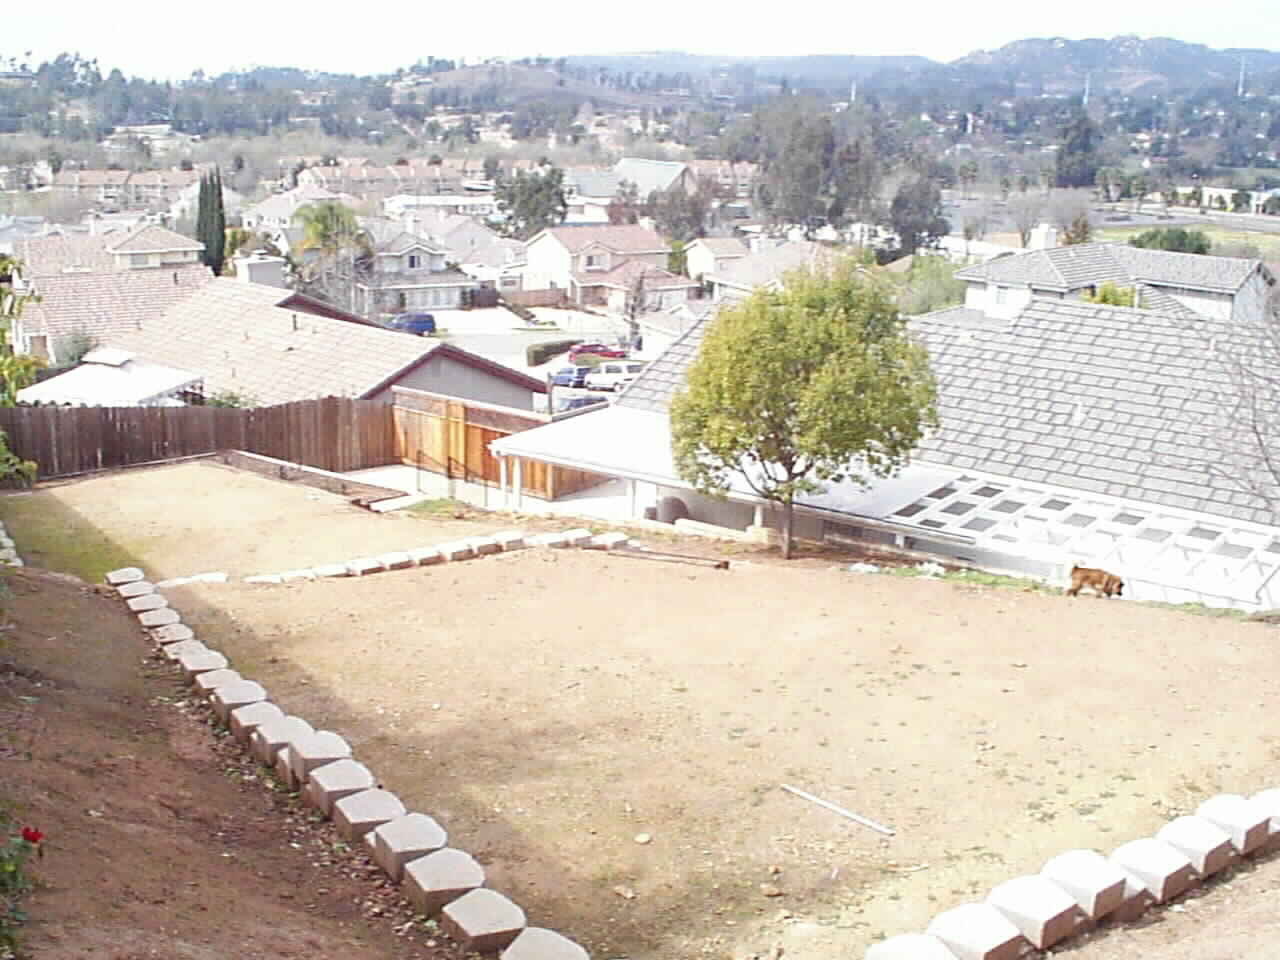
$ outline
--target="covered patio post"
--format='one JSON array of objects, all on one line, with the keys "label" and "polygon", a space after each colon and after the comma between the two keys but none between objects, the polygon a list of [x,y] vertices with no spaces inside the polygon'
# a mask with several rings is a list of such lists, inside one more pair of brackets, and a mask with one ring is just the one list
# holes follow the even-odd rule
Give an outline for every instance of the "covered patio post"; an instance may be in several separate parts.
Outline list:
[{"label": "covered patio post", "polygon": [[516,457],[514,461],[513,481],[514,503],[514,510],[519,511],[522,507],[522,458]]},{"label": "covered patio post", "polygon": [[508,480],[507,457],[503,456],[498,458],[500,471],[500,489],[502,493],[502,500],[504,508],[509,505]]}]

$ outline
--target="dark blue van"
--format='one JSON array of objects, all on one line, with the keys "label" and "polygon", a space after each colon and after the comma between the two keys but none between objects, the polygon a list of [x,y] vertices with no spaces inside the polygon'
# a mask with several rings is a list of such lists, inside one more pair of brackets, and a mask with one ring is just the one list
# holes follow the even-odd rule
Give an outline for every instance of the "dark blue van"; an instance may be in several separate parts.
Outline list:
[{"label": "dark blue van", "polygon": [[427,313],[401,313],[392,318],[388,325],[390,329],[421,336],[434,333],[436,329],[434,315]]}]

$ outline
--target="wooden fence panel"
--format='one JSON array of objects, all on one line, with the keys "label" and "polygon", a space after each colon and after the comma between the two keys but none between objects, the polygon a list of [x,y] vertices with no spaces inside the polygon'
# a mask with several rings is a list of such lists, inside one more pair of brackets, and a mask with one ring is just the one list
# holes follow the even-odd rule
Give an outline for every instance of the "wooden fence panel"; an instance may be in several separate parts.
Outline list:
[{"label": "wooden fence panel", "polygon": [[347,398],[327,398],[253,409],[194,407],[133,407],[127,408],[41,407],[0,408],[0,428],[8,436],[11,449],[23,458],[36,462],[39,476],[49,478],[236,449],[339,472],[395,463],[398,458],[391,405]]}]

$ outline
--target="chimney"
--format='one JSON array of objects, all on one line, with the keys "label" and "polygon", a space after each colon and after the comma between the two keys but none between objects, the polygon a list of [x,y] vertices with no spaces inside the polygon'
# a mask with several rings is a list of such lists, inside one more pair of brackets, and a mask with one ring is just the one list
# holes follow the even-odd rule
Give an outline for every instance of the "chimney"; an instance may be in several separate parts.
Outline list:
[{"label": "chimney", "polygon": [[1028,248],[1030,250],[1044,250],[1056,248],[1058,244],[1058,229],[1050,223],[1041,223],[1031,230]]}]

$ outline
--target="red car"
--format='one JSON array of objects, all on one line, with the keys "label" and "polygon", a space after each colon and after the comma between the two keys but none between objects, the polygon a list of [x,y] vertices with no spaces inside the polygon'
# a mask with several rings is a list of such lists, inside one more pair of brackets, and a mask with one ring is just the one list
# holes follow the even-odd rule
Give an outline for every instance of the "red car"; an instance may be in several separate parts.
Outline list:
[{"label": "red car", "polygon": [[585,343],[576,345],[570,350],[568,359],[572,364],[578,355],[585,354],[614,359],[626,358],[627,352],[621,349],[608,346],[602,343]]}]

